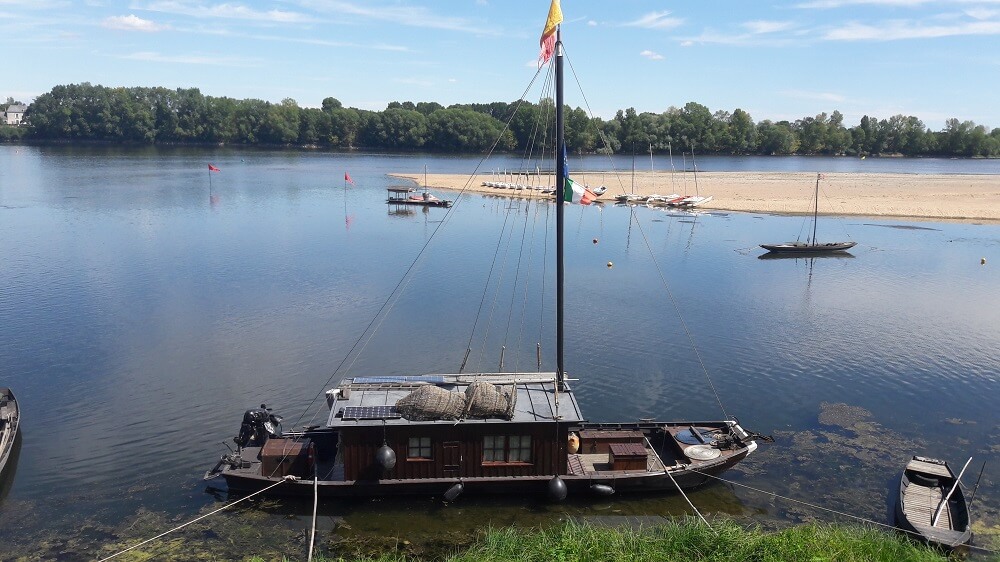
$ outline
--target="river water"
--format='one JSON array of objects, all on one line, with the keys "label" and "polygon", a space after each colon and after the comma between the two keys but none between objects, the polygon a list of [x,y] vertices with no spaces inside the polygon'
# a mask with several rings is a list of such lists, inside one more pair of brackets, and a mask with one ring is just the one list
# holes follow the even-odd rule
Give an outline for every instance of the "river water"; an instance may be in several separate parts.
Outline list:
[{"label": "river water", "polygon": [[[345,374],[456,372],[472,340],[471,369],[495,370],[503,345],[507,369],[535,369],[535,342],[542,341],[543,369],[552,370],[552,308],[535,293],[551,297],[552,246],[542,243],[555,221],[552,206],[472,194],[452,208],[396,212],[384,203],[389,173],[460,172],[518,167],[515,159],[287,151],[0,146],[0,385],[12,387],[23,409],[22,440],[0,488],[0,559],[20,554],[40,559],[91,560],[217,508],[231,497],[200,479],[238,430],[243,410],[265,402],[294,423],[322,413],[316,397]],[[993,526],[1000,522],[1000,423],[995,410],[1000,400],[1000,226],[821,216],[819,237],[858,241],[848,258],[761,259],[760,243],[787,241],[809,227],[803,218],[715,212],[695,216],[609,205],[567,208],[567,365],[582,409],[591,421],[739,417],[745,426],[776,437],[718,483],[690,495],[702,512],[773,526],[815,520],[885,519],[893,481],[913,453],[944,458],[960,466],[974,456],[965,482],[971,486],[987,461],[973,516]],[[464,542],[486,525],[540,525],[572,517],[600,521],[646,521],[690,511],[676,495],[550,505],[539,499],[496,500],[464,499],[448,507],[435,500],[346,502],[322,507],[318,544],[331,553],[363,552],[406,543],[407,552],[432,553]],[[280,553],[304,558],[304,534],[311,506],[267,500],[215,516],[183,532],[195,544],[178,553],[162,541],[143,550],[160,558]],[[1000,173],[997,161],[805,158],[698,158],[698,170],[944,173]],[[429,240],[398,301],[386,300]],[[582,170],[608,170],[607,158],[589,157],[572,164]],[[631,169],[631,157],[618,157],[615,168]],[[669,169],[669,160],[656,156],[654,168]]]}]

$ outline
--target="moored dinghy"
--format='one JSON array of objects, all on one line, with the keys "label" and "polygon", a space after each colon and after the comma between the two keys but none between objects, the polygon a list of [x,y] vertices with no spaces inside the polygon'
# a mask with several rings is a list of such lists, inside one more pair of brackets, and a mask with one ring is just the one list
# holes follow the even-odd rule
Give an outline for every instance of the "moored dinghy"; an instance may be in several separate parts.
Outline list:
[{"label": "moored dinghy", "polygon": [[954,548],[968,543],[971,538],[970,516],[960,481],[961,473],[957,478],[946,461],[918,456],[914,456],[908,463],[901,477],[895,513],[897,527],[917,534],[926,541],[947,548]]},{"label": "moored dinghy", "polygon": [[17,434],[19,426],[19,407],[12,391],[8,388],[0,388],[0,473],[2,473],[9,459]]}]

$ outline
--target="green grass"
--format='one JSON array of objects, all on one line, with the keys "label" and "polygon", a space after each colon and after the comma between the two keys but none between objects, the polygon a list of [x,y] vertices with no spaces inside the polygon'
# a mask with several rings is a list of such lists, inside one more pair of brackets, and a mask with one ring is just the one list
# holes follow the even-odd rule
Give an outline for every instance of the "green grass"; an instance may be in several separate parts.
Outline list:
[{"label": "green grass", "polygon": [[[570,522],[550,529],[523,530],[512,528],[490,530],[470,548],[446,558],[447,562],[488,562],[492,561],[545,562],[623,561],[706,562],[940,562],[948,559],[942,553],[915,543],[899,535],[862,527],[821,525],[805,525],[768,533],[758,527],[743,527],[734,522],[716,521],[711,529],[694,520],[683,520],[671,524],[641,529],[602,527]],[[367,562],[403,562],[417,559],[398,552],[374,558],[360,558]],[[254,558],[251,562],[263,562],[262,558]],[[330,558],[313,560],[329,562]]]}]

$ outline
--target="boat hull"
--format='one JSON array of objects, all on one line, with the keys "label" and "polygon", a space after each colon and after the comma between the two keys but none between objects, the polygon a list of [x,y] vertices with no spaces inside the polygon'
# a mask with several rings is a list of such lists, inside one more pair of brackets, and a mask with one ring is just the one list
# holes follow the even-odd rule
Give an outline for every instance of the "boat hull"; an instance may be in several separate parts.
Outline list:
[{"label": "boat hull", "polygon": [[957,481],[947,462],[921,457],[913,457],[900,477],[899,493],[895,507],[895,523],[897,527],[915,535],[926,542],[949,549],[957,548],[971,541],[971,530],[967,503],[960,484],[956,487],[945,505],[941,507],[941,512],[935,525],[933,520],[940,504]]},{"label": "boat hull", "polygon": [[[324,477],[315,481],[311,477],[291,478],[263,475],[260,462],[251,460],[238,469],[231,465],[207,474],[206,478],[222,476],[231,492],[252,493],[267,489],[266,496],[312,497],[314,493],[320,497],[442,496],[457,484],[462,483],[462,495],[481,495],[526,494],[546,497],[553,474],[510,476],[350,480]],[[745,443],[719,454],[718,458],[707,461],[694,461],[677,454],[681,461],[670,464],[670,451],[650,446],[647,450],[652,466],[659,460],[661,469],[615,470],[585,470],[578,461],[575,471],[571,466],[574,458],[586,455],[569,454],[566,470],[557,476],[565,483],[568,493],[576,497],[605,496],[609,493],[669,493],[701,487],[713,481],[719,475],[745,459],[758,445],[750,439]],[[747,435],[735,422],[673,422],[666,424],[642,422],[629,424],[585,424],[576,429],[582,432],[642,431],[650,443],[652,432],[669,428],[656,436],[665,442],[678,432],[696,425],[704,431],[731,427],[741,435]],[[329,464],[317,471],[328,475],[336,471]],[[258,449],[246,449],[243,457],[253,459]]]},{"label": "boat hull", "polygon": [[19,409],[18,404],[14,395],[10,389],[4,388],[0,388],[0,473],[3,473],[10,458],[19,429]]},{"label": "boat hull", "polygon": [[761,247],[773,253],[800,254],[818,254],[840,252],[844,252],[856,246],[856,242],[834,242],[818,244],[796,243],[768,244],[760,244]]}]

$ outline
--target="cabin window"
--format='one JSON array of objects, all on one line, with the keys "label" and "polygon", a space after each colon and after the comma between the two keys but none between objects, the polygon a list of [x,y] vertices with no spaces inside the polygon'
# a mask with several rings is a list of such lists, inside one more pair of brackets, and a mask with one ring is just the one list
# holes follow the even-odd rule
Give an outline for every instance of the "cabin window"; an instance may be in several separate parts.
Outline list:
[{"label": "cabin window", "polygon": [[509,462],[531,462],[531,436],[509,436],[509,453],[508,458]]},{"label": "cabin window", "polygon": [[483,463],[531,463],[531,436],[485,436],[483,447]]},{"label": "cabin window", "polygon": [[409,437],[407,457],[409,459],[431,459],[431,439],[428,437]]},{"label": "cabin window", "polygon": [[505,462],[505,436],[485,436],[484,439],[483,458],[484,462]]}]

